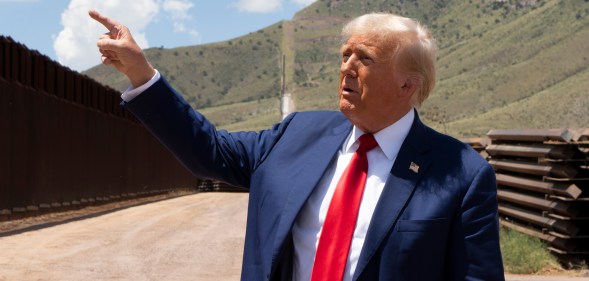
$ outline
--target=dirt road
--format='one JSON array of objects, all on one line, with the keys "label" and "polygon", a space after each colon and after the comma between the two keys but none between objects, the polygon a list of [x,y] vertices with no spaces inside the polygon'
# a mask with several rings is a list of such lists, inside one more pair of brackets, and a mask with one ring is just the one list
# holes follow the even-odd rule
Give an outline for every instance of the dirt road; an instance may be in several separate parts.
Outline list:
[{"label": "dirt road", "polygon": [[[4,237],[0,234],[0,281],[57,280],[61,281],[78,280],[182,280],[202,281],[217,280],[222,281],[239,280],[246,218],[247,194],[239,193],[200,193],[138,206],[98,216]],[[507,275],[507,281],[574,281],[589,280],[589,277],[528,276]]]},{"label": "dirt road", "polygon": [[241,264],[247,201],[247,194],[204,193],[176,198],[135,207],[97,217],[15,235],[0,238],[0,280],[188,280],[239,280]]}]

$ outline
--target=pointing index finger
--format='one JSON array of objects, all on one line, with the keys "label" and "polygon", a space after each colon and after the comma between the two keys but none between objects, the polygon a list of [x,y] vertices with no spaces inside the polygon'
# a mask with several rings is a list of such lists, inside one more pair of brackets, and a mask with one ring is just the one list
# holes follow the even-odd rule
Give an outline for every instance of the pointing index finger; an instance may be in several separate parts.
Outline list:
[{"label": "pointing index finger", "polygon": [[89,10],[89,16],[100,23],[104,26],[110,31],[116,30],[120,24],[116,21],[109,18],[101,14],[97,11],[92,9],[93,10]]}]

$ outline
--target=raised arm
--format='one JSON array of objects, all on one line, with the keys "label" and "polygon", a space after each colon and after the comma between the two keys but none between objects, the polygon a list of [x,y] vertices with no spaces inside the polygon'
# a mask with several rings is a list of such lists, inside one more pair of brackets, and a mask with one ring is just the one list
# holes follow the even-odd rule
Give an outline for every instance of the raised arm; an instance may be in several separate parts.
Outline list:
[{"label": "raised arm", "polygon": [[115,66],[114,67],[120,72],[127,76],[131,84],[135,88],[148,82],[155,74],[155,70],[147,60],[141,49],[133,38],[128,28],[120,23],[101,14],[95,10],[89,10],[89,16],[103,25],[109,31],[101,35],[97,43],[97,46],[101,54],[101,59],[103,64]]}]

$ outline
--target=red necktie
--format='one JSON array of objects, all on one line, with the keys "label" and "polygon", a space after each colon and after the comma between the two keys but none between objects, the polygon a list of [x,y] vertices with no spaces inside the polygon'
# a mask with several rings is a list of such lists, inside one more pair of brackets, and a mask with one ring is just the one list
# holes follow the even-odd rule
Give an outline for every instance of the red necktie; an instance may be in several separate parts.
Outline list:
[{"label": "red necktie", "polygon": [[366,181],[367,176],[368,164],[366,153],[378,145],[372,134],[364,134],[359,139],[360,143],[359,147],[352,157],[351,162],[343,173],[338,183],[328,209],[320,237],[313,267],[311,281],[327,281],[342,280],[357,219],[358,212]]}]

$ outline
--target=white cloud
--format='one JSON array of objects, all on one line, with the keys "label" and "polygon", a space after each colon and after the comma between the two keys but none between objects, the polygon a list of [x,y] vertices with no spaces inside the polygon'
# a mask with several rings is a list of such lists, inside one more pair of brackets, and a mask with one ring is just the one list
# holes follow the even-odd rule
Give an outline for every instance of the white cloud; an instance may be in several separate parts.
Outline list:
[{"label": "white cloud", "polygon": [[282,0],[239,0],[236,2],[232,2],[231,6],[236,8],[241,11],[257,13],[268,13],[273,12],[279,10],[282,6]]},{"label": "white cloud", "polygon": [[198,37],[199,33],[194,29],[187,28],[185,22],[191,19],[191,16],[189,15],[189,11],[194,5],[193,3],[187,0],[164,0],[162,7],[165,12],[168,13],[173,24],[174,32],[186,33],[194,37]]},{"label": "white cloud", "polygon": [[188,11],[193,7],[193,3],[187,0],[135,0],[131,1],[117,0],[71,0],[69,6],[61,15],[62,31],[55,37],[54,48],[60,63],[78,71],[82,71],[101,63],[99,53],[96,47],[96,42],[101,34],[107,32],[104,27],[90,18],[86,12],[90,9],[94,9],[128,26],[132,32],[136,42],[144,49],[149,47],[145,31],[147,26],[155,20],[161,9],[167,14],[175,32],[185,33],[193,37],[199,37],[198,31],[187,27],[185,22],[191,19]]},{"label": "white cloud", "polygon": [[175,22],[174,24],[173,22],[174,32],[185,32],[186,30],[186,29],[185,25],[181,23]]},{"label": "white cloud", "polygon": [[163,10],[171,14],[171,16],[175,18],[176,19],[183,20],[190,19],[190,17],[187,12],[193,7],[193,3],[189,1],[181,0],[165,0],[162,6]]},{"label": "white cloud", "polygon": [[291,0],[292,3],[293,1],[293,3],[305,6],[307,6],[317,1],[315,0]]},{"label": "white cloud", "polygon": [[159,10],[159,6],[156,0],[136,0],[132,1],[114,0],[72,0],[67,8],[61,15],[61,21],[63,29],[54,40],[54,47],[59,62],[77,71],[81,71],[100,63],[100,55],[96,47],[96,42],[101,34],[105,33],[106,29],[100,24],[91,19],[87,13],[89,9],[95,9],[104,14],[116,20],[123,22],[132,30],[134,38],[141,48],[145,48],[149,47],[145,34],[145,28],[154,18]]}]

